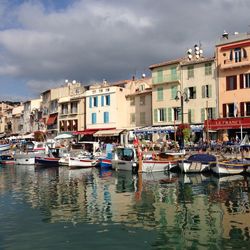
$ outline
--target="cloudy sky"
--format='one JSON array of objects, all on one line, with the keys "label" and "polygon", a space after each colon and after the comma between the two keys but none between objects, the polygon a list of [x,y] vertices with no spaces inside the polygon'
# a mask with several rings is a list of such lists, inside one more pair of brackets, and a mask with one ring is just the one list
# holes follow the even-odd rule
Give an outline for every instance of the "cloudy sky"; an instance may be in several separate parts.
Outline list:
[{"label": "cloudy sky", "polygon": [[250,20],[249,16],[250,6],[250,0],[127,0],[12,0],[0,0],[0,100],[25,100],[38,97],[39,93],[55,86],[62,85],[65,79],[80,81],[84,84],[101,81],[105,79],[110,82],[131,78],[135,74],[138,78],[143,73],[150,74],[148,69],[149,65],[184,56],[187,49],[200,42],[204,51],[204,56],[213,56],[214,46],[225,29],[229,33],[250,31]]}]

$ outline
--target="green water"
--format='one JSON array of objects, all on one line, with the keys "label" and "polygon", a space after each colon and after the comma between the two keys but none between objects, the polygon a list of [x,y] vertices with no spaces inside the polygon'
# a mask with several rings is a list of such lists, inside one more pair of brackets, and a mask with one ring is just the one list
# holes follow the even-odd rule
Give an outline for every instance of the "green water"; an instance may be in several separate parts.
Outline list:
[{"label": "green water", "polygon": [[159,173],[153,174],[133,175],[127,172],[101,171],[97,169],[68,170],[66,167],[44,168],[37,169],[33,166],[0,167],[0,249],[8,250],[23,249],[119,249],[244,249],[250,249],[250,177],[240,175],[221,178],[210,175],[205,176],[200,174],[190,175]]}]

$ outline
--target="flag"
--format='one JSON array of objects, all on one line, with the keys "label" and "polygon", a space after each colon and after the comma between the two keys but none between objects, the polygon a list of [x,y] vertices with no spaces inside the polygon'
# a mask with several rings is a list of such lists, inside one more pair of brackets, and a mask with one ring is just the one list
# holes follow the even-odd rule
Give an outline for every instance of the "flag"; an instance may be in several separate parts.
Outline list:
[{"label": "flag", "polygon": [[238,115],[238,105],[235,99],[234,104],[234,117],[237,117]]}]

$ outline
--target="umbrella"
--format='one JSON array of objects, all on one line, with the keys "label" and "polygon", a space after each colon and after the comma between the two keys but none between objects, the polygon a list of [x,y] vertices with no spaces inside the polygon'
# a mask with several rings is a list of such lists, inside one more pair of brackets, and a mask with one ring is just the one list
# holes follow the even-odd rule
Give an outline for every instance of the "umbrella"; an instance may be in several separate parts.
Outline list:
[{"label": "umbrella", "polygon": [[74,137],[72,134],[67,134],[63,133],[65,134],[61,134],[57,136],[54,138],[55,140],[64,139],[70,139]]}]

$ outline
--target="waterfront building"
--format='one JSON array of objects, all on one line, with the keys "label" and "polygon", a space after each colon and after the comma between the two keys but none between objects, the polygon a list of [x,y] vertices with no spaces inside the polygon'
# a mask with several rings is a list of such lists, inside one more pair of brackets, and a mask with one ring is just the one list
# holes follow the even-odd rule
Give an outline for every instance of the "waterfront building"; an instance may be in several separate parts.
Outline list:
[{"label": "waterfront building", "polygon": [[158,131],[163,134],[167,133],[172,137],[175,130],[176,125],[183,123],[187,123],[191,125],[192,131],[195,133],[199,133],[199,137],[203,136],[203,125],[206,117],[217,118],[217,111],[216,107],[217,101],[216,95],[217,91],[216,84],[216,74],[214,58],[206,58],[203,56],[203,52],[196,44],[193,51],[189,49],[186,57],[157,64],[152,65],[149,67],[152,72],[153,83],[152,92],[153,126],[159,127]]},{"label": "waterfront building", "polygon": [[22,127],[21,134],[26,134],[31,133],[35,131],[40,129],[39,122],[39,117],[36,116],[37,114],[36,110],[39,110],[40,108],[42,99],[40,98],[35,99],[29,100],[23,103],[23,114],[21,118],[22,120],[23,125]]},{"label": "waterfront building", "polygon": [[60,133],[67,132],[76,132],[80,130],[84,130],[85,128],[85,98],[84,93],[85,91],[85,87],[81,85],[81,83],[74,81],[73,82],[69,82],[67,83],[67,87],[65,89],[64,97],[59,98],[58,101],[59,108],[58,110],[59,114],[58,117],[59,127],[59,131]]},{"label": "waterfront building", "polygon": [[12,110],[15,106],[19,105],[19,102],[15,102],[3,101],[1,102],[0,103],[0,133],[5,134],[11,134],[12,132]]},{"label": "waterfront building", "polygon": [[213,120],[209,120],[207,125],[209,129],[217,130],[218,132],[219,138],[225,141],[238,137],[242,137],[244,133],[249,133],[250,131],[250,87],[250,34],[245,34],[239,33],[229,34],[225,32],[220,39],[220,40],[216,45],[216,61],[218,73],[218,87],[219,95],[218,93],[219,119]]},{"label": "waterfront building", "polygon": [[23,130],[24,123],[23,122],[23,117],[24,105],[21,103],[20,105],[13,108],[12,111],[12,134],[15,135],[19,135]]}]

